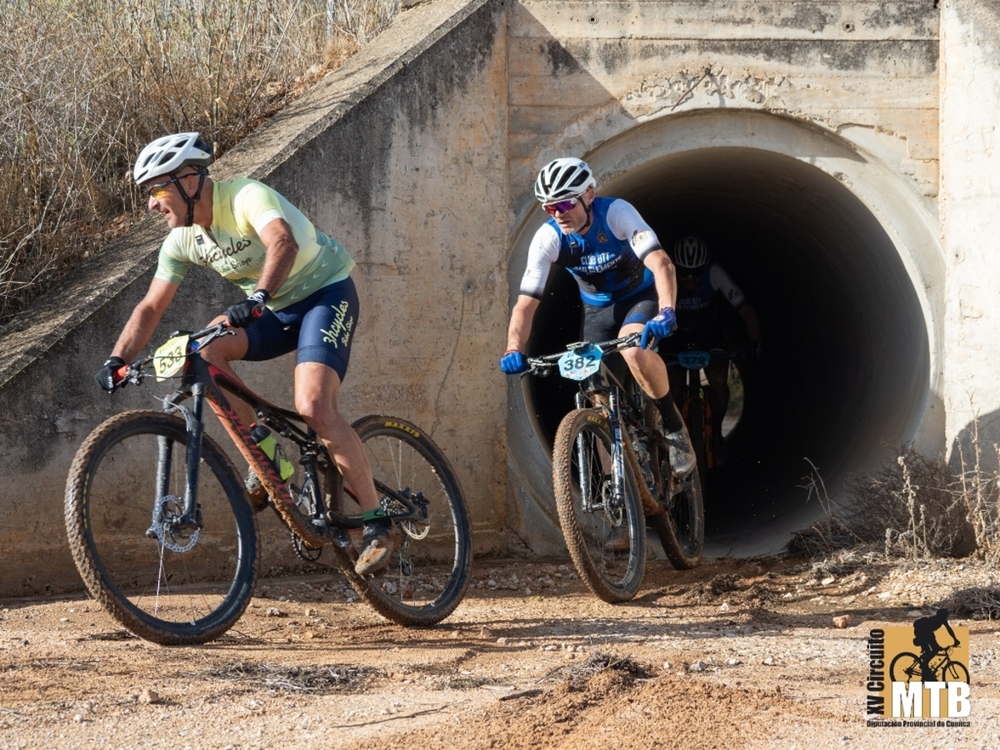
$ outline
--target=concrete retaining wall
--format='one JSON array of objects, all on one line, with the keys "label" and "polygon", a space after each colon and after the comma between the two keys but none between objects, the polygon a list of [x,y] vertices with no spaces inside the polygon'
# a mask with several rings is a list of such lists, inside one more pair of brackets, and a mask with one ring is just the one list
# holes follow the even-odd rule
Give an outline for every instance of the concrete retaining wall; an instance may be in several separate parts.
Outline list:
[{"label": "concrete retaining wall", "polygon": [[[503,3],[445,0],[403,10],[394,26],[374,44],[218,162],[212,173],[220,178],[246,174],[267,181],[304,209],[322,229],[343,242],[355,258],[362,312],[340,408],[351,419],[370,413],[398,414],[422,426],[449,455],[469,500],[477,553],[505,547],[503,433],[498,429],[506,404],[492,355],[503,335],[506,301],[502,250],[507,236],[506,194],[505,13]],[[152,217],[139,229],[106,249],[99,260],[20,322],[4,331],[0,380],[0,518],[0,595],[29,595],[81,587],[64,541],[62,500],[71,457],[86,434],[105,417],[127,408],[156,408],[153,393],[130,388],[109,398],[91,380],[152,276],[156,249],[166,230],[160,217]],[[202,324],[240,297],[236,287],[194,268],[153,340],[160,341],[172,330]],[[249,384],[278,403],[291,404],[292,359],[241,368]],[[265,513],[263,571],[278,572],[295,563],[286,533]]]}]

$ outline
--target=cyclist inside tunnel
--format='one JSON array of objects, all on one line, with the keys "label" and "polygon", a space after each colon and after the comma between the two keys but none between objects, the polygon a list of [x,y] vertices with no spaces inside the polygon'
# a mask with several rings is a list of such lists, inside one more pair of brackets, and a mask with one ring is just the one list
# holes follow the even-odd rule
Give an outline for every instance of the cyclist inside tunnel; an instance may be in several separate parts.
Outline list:
[{"label": "cyclist inside tunnel", "polygon": [[[723,430],[723,423],[730,400],[729,373],[729,357],[724,352],[734,348],[734,337],[727,325],[725,303],[740,314],[749,344],[749,361],[757,360],[760,354],[761,330],[756,312],[743,293],[720,264],[712,261],[706,242],[701,237],[685,236],[676,241],[673,248],[673,262],[677,270],[678,288],[676,308],[678,331],[659,345],[660,354],[675,356],[686,349],[695,349],[712,352],[712,359],[704,369],[709,386],[708,399],[711,408],[712,448],[715,466],[725,463],[727,451]],[[679,393],[684,370],[674,363],[668,368],[673,392]]]},{"label": "cyclist inside tunnel", "polygon": [[[303,213],[272,188],[252,179],[212,180],[208,169],[213,160],[211,146],[195,131],[159,137],[141,150],[133,170],[134,181],[148,194],[148,209],[162,214],[170,230],[160,249],[157,268],[146,294],[132,312],[108,359],[94,378],[108,392],[116,388],[120,369],[147,345],[191,264],[209,267],[241,288],[247,297],[229,307],[213,324],[227,319],[235,335],[225,336],[203,354],[205,359],[239,382],[229,363],[237,360],[264,361],[297,351],[294,379],[295,407],[325,444],[357,498],[365,519],[363,548],[355,569],[360,576],[385,568],[401,537],[380,506],[371,471],[361,440],[337,409],[337,399],[347,368],[360,306],[350,273],[355,263],[342,245],[319,230]],[[252,500],[262,490],[252,470],[246,482]]]},{"label": "cyclist inside tunnel", "polygon": [[672,465],[679,475],[688,475],[697,464],[687,431],[674,404],[665,365],[655,353],[647,349],[654,339],[671,336],[675,326],[676,277],[674,267],[652,229],[629,202],[616,198],[596,196],[597,182],[589,165],[577,158],[567,157],[554,160],[540,170],[534,186],[535,195],[551,218],[536,231],[529,248],[527,265],[509,323],[507,348],[499,363],[503,373],[518,374],[530,369],[524,352],[552,265],[564,267],[576,279],[583,305],[582,340],[597,341],[642,331],[642,345],[621,352],[638,384],[655,402],[662,417]]}]

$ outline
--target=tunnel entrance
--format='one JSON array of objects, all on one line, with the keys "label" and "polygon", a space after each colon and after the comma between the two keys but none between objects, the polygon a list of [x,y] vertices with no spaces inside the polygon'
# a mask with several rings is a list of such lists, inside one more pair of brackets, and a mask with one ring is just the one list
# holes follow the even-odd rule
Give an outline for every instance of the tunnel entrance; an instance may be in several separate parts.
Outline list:
[{"label": "tunnel entrance", "polygon": [[[743,415],[729,438],[728,462],[714,471],[705,509],[709,552],[718,555],[778,551],[792,531],[804,529],[824,511],[803,487],[813,465],[833,496],[847,475],[876,469],[897,447],[912,440],[928,401],[930,360],[928,326],[920,300],[897,246],[870,209],[840,179],[795,157],[751,147],[693,148],[647,161],[603,184],[597,166],[600,193],[624,198],[636,206],[668,248],[679,235],[696,234],[707,240],[713,259],[723,265],[757,310],[763,332],[763,357],[745,373]],[[578,339],[580,311],[577,289],[569,275],[561,271],[552,278],[536,317],[529,349],[534,356],[553,352]],[[572,406],[573,384],[563,379],[529,379],[522,387],[527,419],[539,445],[548,457],[559,420]]]}]

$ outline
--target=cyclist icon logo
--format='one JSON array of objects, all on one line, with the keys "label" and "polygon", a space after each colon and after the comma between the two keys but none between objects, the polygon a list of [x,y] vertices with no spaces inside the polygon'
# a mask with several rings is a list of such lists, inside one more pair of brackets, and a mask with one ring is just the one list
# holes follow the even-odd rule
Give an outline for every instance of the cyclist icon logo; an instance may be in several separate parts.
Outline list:
[{"label": "cyclist icon logo", "polygon": [[[890,679],[894,682],[909,684],[913,682],[938,683],[960,682],[969,683],[969,673],[965,663],[952,658],[952,650],[959,648],[962,644],[955,631],[948,621],[948,613],[946,609],[937,609],[933,615],[918,618],[912,625],[912,644],[920,649],[919,654],[908,651],[900,651],[890,662]],[[944,629],[951,641],[943,645],[938,640],[938,632]]]},{"label": "cyclist icon logo", "polygon": [[941,721],[940,726],[961,726],[955,721],[967,719],[971,711],[971,685],[968,667],[969,651],[969,632],[967,627],[950,624],[947,609],[938,608],[933,613],[919,616],[911,625],[889,625],[871,630],[868,640],[869,673],[867,681],[866,709],[869,717],[884,717],[884,719],[869,719],[869,726],[904,726],[915,721]]}]

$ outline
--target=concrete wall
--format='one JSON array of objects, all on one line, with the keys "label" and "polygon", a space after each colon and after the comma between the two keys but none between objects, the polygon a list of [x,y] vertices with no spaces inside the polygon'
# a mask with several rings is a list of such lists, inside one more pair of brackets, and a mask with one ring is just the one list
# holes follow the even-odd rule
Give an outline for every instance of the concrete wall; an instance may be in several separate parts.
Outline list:
[{"label": "concrete wall", "polygon": [[[340,408],[351,419],[370,413],[398,414],[422,426],[450,457],[469,500],[477,553],[505,546],[501,420],[505,405],[492,355],[502,337],[506,306],[502,249],[507,235],[506,195],[505,20],[502,3],[443,0],[403,10],[394,26],[373,45],[218,162],[212,173],[219,178],[247,174],[267,181],[300,206],[327,232],[343,242],[359,264],[355,274],[363,306]],[[151,217],[140,229],[108,247],[98,260],[21,321],[4,331],[0,372],[0,534],[0,595],[26,595],[81,587],[65,543],[62,503],[65,479],[72,456],[85,434],[104,418],[126,408],[156,408],[155,390],[128,389],[109,398],[91,380],[152,276],[156,249],[165,229],[159,217]],[[199,326],[239,298],[239,291],[209,273],[193,270],[153,341],[162,341],[171,330]],[[277,403],[291,404],[292,358],[241,368],[249,383]],[[294,563],[287,536],[267,514],[262,515],[265,549],[261,570],[278,573]]]},{"label": "concrete wall", "polygon": [[[633,200],[666,242],[683,231],[702,231],[760,309],[769,357],[759,413],[782,418],[752,422],[754,443],[780,447],[764,455],[745,448],[733,506],[709,507],[716,552],[739,550],[712,524],[729,517],[742,533],[780,547],[792,525],[820,512],[815,503],[801,514],[803,458],[816,459],[832,491],[847,472],[876,464],[903,441],[943,454],[956,439],[967,442],[975,414],[993,440],[1000,396],[992,381],[997,215],[995,125],[1000,111],[997,10],[986,0],[927,0],[826,2],[477,0],[409,3],[382,38],[218,162],[215,175],[264,178],[304,208],[321,228],[344,242],[357,260],[363,312],[341,407],[351,417],[374,412],[399,413],[427,429],[451,458],[470,500],[478,553],[509,549],[511,529],[537,553],[560,551],[548,486],[549,397],[532,383],[501,378],[496,363],[531,233],[543,220],[530,191],[537,168],[556,155],[580,154],[596,167],[603,192]],[[131,389],[108,399],[90,380],[150,278],[163,223],[154,216],[3,334],[0,388],[0,596],[78,588],[62,530],[62,495],[67,466],[84,435],[103,418],[125,408],[152,407],[152,394]],[[193,273],[157,336],[208,320],[238,295],[208,273]],[[243,368],[249,383],[278,402],[291,403],[291,361]],[[539,318],[552,335],[534,345],[553,348],[574,335],[559,306],[573,295],[554,283]],[[290,566],[286,536],[266,521],[264,570]]]},{"label": "concrete wall", "polygon": [[961,444],[966,462],[973,460],[973,440],[977,433],[987,467],[996,467],[995,445],[1000,442],[1000,390],[997,386],[997,343],[1000,339],[1000,317],[996,313],[998,296],[997,251],[1000,244],[1000,136],[997,129],[1000,118],[1000,10],[994,2],[964,0],[943,0],[941,7],[941,197],[941,231],[949,265],[946,325],[948,352],[944,393],[949,438]]}]

